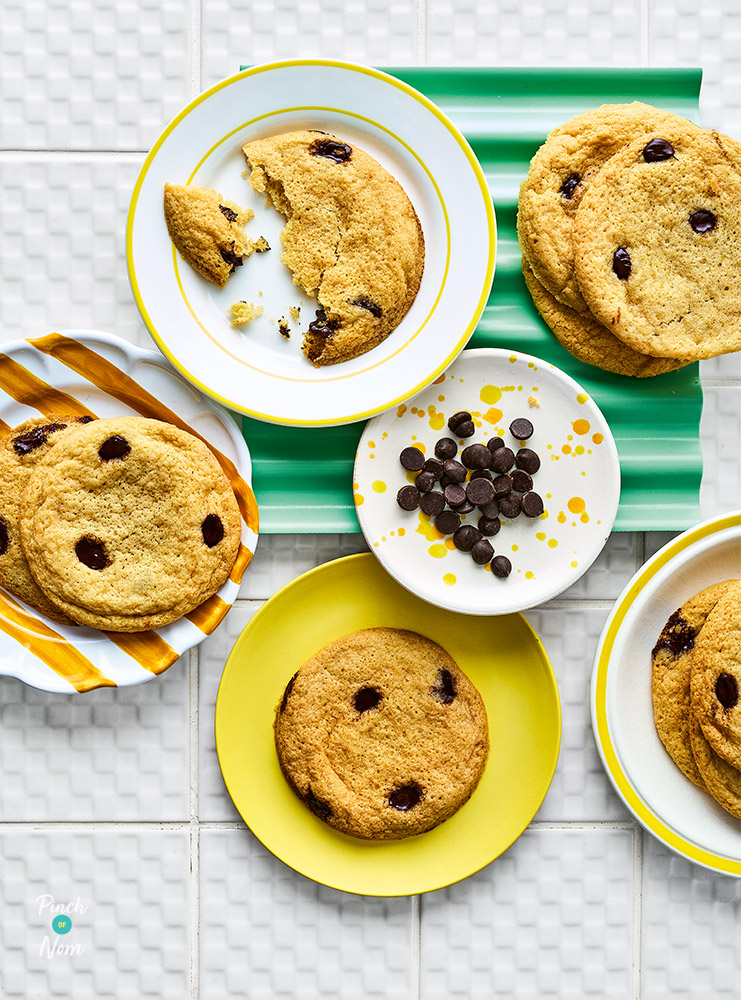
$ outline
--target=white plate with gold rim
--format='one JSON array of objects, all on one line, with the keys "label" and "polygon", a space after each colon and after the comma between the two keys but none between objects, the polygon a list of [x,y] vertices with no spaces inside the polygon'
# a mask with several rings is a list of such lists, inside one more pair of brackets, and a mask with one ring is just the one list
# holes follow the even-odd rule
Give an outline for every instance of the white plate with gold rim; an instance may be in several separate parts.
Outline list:
[{"label": "white plate with gold rim", "polygon": [[[608,425],[599,408],[578,383],[551,364],[525,354],[499,349],[466,350],[436,382],[411,400],[367,423],[356,453],[353,489],[358,518],[368,545],[387,571],[405,587],[436,606],[468,614],[497,615],[523,610],[555,597],[583,575],[603,548],[616,516],[620,491],[620,473],[616,447]],[[496,554],[506,555],[513,565],[510,576],[502,580],[455,548],[451,536],[443,536],[420,510],[403,512],[396,503],[397,491],[415,479],[399,465],[400,450],[413,445],[433,457],[436,440],[453,436],[446,425],[447,417],[460,410],[471,411],[477,429],[473,437],[458,439],[459,449],[499,434],[516,453],[520,446],[507,430],[514,418],[527,417],[535,427],[527,446],[540,455],[541,467],[533,477],[533,489],[544,501],[542,517],[503,519],[500,533],[490,539]],[[475,510],[461,521],[476,526],[481,511]]]},{"label": "white plate with gold rim", "polygon": [[231,575],[214,596],[179,620],[153,631],[125,634],[57,624],[0,588],[0,674],[13,676],[37,688],[59,693],[75,693],[108,686],[130,686],[148,681],[169,667],[186,651],[200,642],[217,627],[236,599],[242,576],[257,545],[258,512],[251,486],[251,459],[242,434],[231,416],[192,387],[156,352],[144,351],[110,334],[75,329],[8,344],[0,348],[0,429],[5,430],[33,417],[63,415],[109,417],[133,414],[168,421],[202,438],[211,447],[233,486],[242,512],[242,543]]},{"label": "white plate with gold rim", "polygon": [[640,823],[671,850],[697,864],[735,877],[741,877],[741,823],[721,808],[709,794],[692,784],[675,765],[660,740],[654,724],[651,690],[652,650],[667,620],[685,601],[712,584],[741,576],[741,510],[703,522],[678,536],[657,552],[639,569],[617,600],[600,636],[591,679],[591,716],[595,741],[607,774],[619,796]]},{"label": "white plate with gold rim", "polygon": [[[220,82],[194,99],[167,127],[149,152],[134,188],[127,225],[127,257],[132,290],[143,317],[157,343],[174,365],[203,391],[240,412],[274,423],[315,426],[347,423],[379,413],[429,384],[465,346],[485,305],[494,276],[495,216],[483,171],[463,136],[432,102],[406,84],[375,69],[336,61],[292,60],[253,67]],[[419,293],[405,318],[383,343],[363,356],[332,367],[314,368],[301,352],[302,332],[315,317],[316,301],[303,296],[280,259],[280,233],[286,219],[254,192],[243,175],[247,165],[240,147],[249,140],[302,128],[329,131],[367,151],[395,176],[408,195],[420,219],[426,243],[425,268]],[[246,232],[267,237],[272,251],[250,257],[222,289],[199,276],[176,254],[165,225],[162,206],[164,182],[210,187],[256,213]],[[240,299],[264,306],[264,314],[242,329],[230,326],[228,307]],[[293,333],[288,341],[279,334],[276,321],[285,317]],[[298,324],[289,313],[292,305],[301,308]]]}]

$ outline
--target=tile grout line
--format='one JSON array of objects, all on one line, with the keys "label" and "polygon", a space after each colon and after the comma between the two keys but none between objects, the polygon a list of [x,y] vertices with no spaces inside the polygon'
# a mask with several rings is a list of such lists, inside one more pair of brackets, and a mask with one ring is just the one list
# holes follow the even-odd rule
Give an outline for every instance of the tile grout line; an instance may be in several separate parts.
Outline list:
[{"label": "tile grout line", "polygon": [[641,990],[642,927],[642,883],[643,861],[643,833],[642,828],[634,822],[634,837],[633,892],[633,936],[632,951],[633,973],[633,1000],[640,1000]]},{"label": "tile grout line", "polygon": [[421,920],[422,898],[419,894],[412,897],[412,956],[410,986],[410,992],[411,1000],[421,1000]]},{"label": "tile grout line", "polygon": [[640,0],[640,37],[639,41],[640,47],[640,64],[646,68],[649,64],[649,0]]},{"label": "tile grout line", "polygon": [[427,65],[427,60],[426,20],[426,0],[417,0],[417,40],[416,53],[418,65]]},{"label": "tile grout line", "polygon": [[189,732],[190,736],[189,771],[189,860],[190,906],[189,935],[190,979],[191,983],[190,1000],[198,1000],[199,994],[200,893],[200,844],[199,811],[199,657],[198,647],[190,649],[189,660]]}]

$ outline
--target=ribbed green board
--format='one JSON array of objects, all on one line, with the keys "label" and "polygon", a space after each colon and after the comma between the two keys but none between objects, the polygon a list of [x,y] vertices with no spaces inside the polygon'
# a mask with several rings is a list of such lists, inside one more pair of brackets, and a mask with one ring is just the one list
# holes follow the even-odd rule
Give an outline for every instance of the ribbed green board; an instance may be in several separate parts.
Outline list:
[{"label": "ribbed green board", "polygon": [[[642,100],[699,121],[700,69],[596,69],[440,68],[419,67],[387,70],[432,99],[466,136],[484,169],[497,215],[498,242],[494,285],[484,313],[468,346],[515,348],[555,364],[581,383],[602,409],[615,437],[620,458],[622,486],[616,530],[683,529],[699,520],[699,491],[702,469],[699,431],[702,397],[697,364],[653,379],[634,379],[613,375],[580,363],[559,346],[536,312],[522,278],[515,226],[518,190],[532,156],[550,130],[577,113],[602,104]],[[260,509],[261,532],[358,532],[351,487],[353,460],[363,423],[324,429],[284,428],[243,417],[243,428],[254,462],[254,485]]]}]

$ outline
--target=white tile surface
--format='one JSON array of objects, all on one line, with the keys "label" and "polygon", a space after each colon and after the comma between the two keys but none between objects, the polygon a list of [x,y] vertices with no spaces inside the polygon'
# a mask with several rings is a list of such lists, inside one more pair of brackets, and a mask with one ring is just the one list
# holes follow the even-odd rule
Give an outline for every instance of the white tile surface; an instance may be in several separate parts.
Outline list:
[{"label": "white tile surface", "polygon": [[256,553],[244,578],[240,591],[240,598],[253,599],[266,599],[297,576],[321,564],[344,556],[368,551],[364,538],[360,533],[341,535],[337,534],[265,535],[260,536]]},{"label": "white tile surface", "polygon": [[700,495],[701,514],[704,520],[741,507],[741,385],[705,386],[702,417],[700,427],[700,437],[703,453],[704,471]]}]

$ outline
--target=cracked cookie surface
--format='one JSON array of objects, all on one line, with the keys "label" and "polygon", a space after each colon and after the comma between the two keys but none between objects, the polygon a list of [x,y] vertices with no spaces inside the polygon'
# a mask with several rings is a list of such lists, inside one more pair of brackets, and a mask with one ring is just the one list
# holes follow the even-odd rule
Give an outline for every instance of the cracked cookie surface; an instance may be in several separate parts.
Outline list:
[{"label": "cracked cookie surface", "polygon": [[382,342],[399,325],[417,295],[424,267],[425,244],[421,226],[410,200],[396,180],[372,156],[334,136],[314,130],[302,130],[253,141],[242,147],[251,171],[249,180],[256,192],[263,193],[288,220],[281,233],[282,260],[293,273],[295,283],[318,301],[317,316],[305,334],[302,351],[315,366],[336,364],[360,356]]}]

